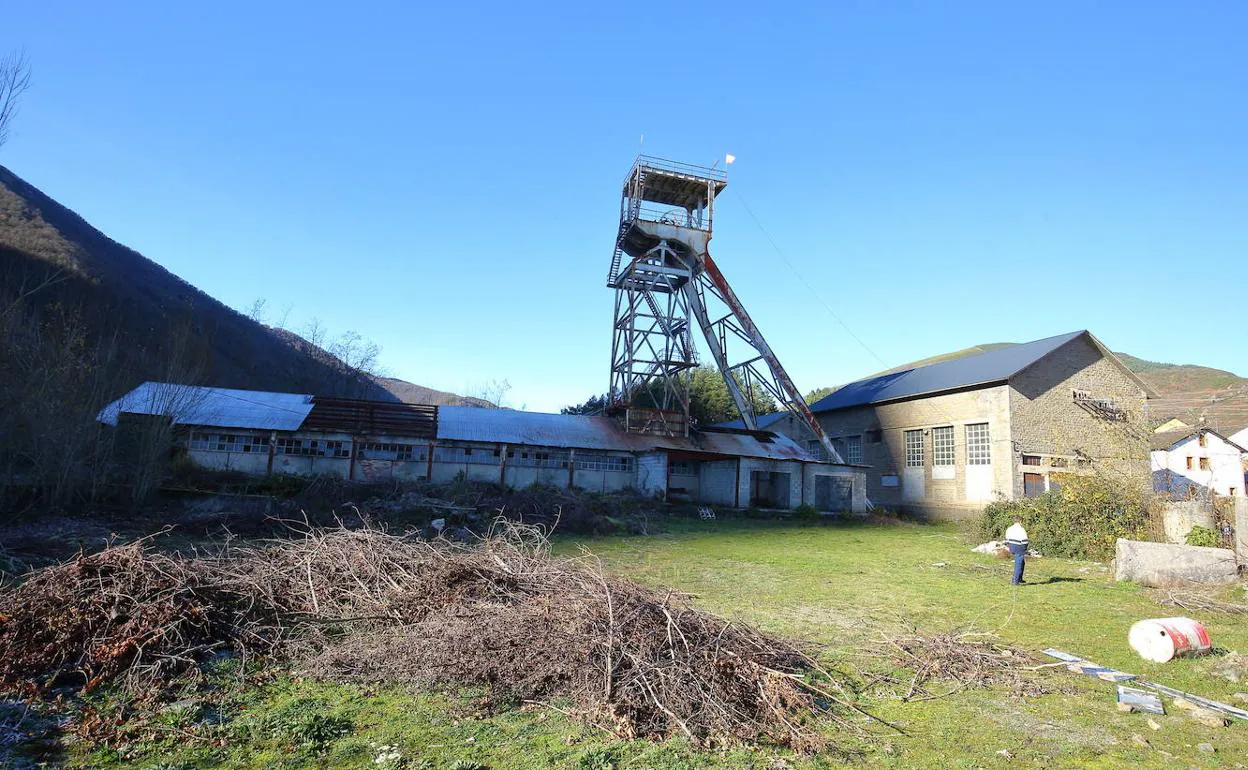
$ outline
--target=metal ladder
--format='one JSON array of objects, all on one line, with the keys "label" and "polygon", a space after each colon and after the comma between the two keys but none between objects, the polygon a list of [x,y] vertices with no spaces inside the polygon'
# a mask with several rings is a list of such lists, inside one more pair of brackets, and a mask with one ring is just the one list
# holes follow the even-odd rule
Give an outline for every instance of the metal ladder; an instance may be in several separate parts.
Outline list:
[{"label": "metal ladder", "polygon": [[643,168],[638,170],[636,187],[634,195],[630,197],[630,208],[629,215],[621,224],[618,232],[614,251],[608,275],[607,286],[614,287],[622,260],[623,254],[622,244],[624,236],[635,219],[639,216],[641,202],[643,198],[647,176],[646,172]]}]

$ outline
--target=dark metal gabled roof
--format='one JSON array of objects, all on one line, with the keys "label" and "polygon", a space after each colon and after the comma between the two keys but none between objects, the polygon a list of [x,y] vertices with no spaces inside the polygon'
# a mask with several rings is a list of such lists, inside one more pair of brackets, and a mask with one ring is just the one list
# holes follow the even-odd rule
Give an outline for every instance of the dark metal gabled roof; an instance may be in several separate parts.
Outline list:
[{"label": "dark metal gabled roof", "polygon": [[[1085,335],[1109,358],[1114,356],[1086,330],[1061,335],[993,350],[952,360],[944,361],[886,374],[850,383],[815,403],[811,408],[815,413],[899,400],[1002,383],[1064,345]],[[1141,388],[1149,393],[1147,386],[1140,382]]]},{"label": "dark metal gabled roof", "polygon": [[[756,419],[758,430],[765,430],[777,421],[791,413],[784,411],[779,411],[770,414],[760,415]],[[742,418],[737,420],[729,421],[715,424],[710,427],[717,428],[740,429],[747,428]]]}]

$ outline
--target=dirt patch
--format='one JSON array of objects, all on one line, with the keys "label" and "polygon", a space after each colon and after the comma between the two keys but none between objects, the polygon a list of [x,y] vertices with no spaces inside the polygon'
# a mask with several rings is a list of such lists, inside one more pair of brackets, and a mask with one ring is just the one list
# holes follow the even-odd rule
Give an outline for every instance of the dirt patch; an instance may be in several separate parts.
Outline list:
[{"label": "dirt patch", "polygon": [[1017,733],[1028,741],[1046,743],[1055,749],[1059,747],[1105,750],[1115,745],[1119,742],[1103,728],[1086,727],[1069,720],[1059,719],[1049,716],[1041,717],[1028,712],[1024,707],[1024,702],[1014,699],[985,699],[983,706],[975,710],[981,717],[996,725]]}]

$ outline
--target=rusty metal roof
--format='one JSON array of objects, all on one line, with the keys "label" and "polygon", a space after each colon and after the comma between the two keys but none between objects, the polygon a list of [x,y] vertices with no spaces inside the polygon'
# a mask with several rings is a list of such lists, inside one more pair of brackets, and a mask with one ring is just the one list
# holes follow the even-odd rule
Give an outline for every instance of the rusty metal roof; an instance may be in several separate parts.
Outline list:
[{"label": "rusty metal roof", "polygon": [[121,413],[170,416],[176,424],[263,430],[296,431],[313,408],[312,395],[242,390],[155,382],[146,382],[108,405],[97,416],[98,421],[115,426]]},{"label": "rusty metal roof", "polygon": [[774,434],[761,438],[756,434],[727,432],[694,432],[688,439],[625,432],[613,418],[602,416],[566,415],[442,405],[439,409],[438,440],[445,440],[633,452],[666,449],[698,453],[771,459],[814,461],[813,457],[788,437]]},{"label": "rusty metal roof", "polygon": [[360,435],[379,435],[430,438],[436,438],[438,410],[436,406],[367,400],[321,397],[314,397],[312,409],[300,429],[342,432]]}]

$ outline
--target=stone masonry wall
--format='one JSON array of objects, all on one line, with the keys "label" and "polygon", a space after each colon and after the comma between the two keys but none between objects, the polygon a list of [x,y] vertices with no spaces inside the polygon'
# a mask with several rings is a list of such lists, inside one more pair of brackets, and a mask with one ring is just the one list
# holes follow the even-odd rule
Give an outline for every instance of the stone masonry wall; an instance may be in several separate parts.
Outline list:
[{"label": "stone masonry wall", "polygon": [[[1145,393],[1137,383],[1085,337],[1069,343],[1011,379],[1009,395],[1013,434],[1019,463],[1023,454],[1043,456],[1040,468],[1027,467],[1028,471],[1048,473],[1051,455],[1068,459],[1068,467],[1081,467],[1122,477],[1146,486],[1150,485],[1147,419]],[[1086,391],[1096,398],[1109,398],[1126,411],[1127,420],[1119,422],[1096,416],[1074,402],[1073,393],[1075,389]],[[1014,496],[1023,495],[1021,471],[1015,476]],[[1091,463],[1080,462],[1078,458],[1089,458]]]}]

